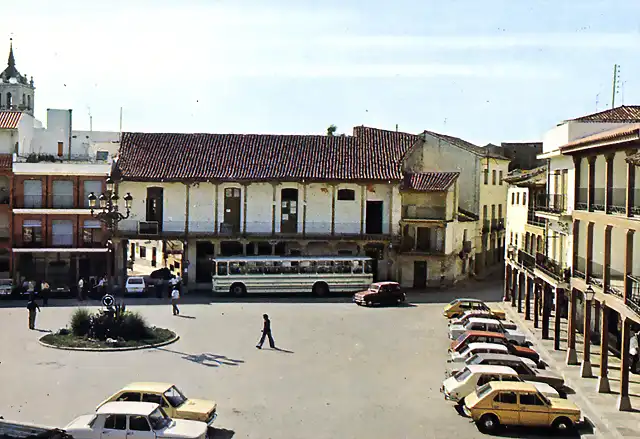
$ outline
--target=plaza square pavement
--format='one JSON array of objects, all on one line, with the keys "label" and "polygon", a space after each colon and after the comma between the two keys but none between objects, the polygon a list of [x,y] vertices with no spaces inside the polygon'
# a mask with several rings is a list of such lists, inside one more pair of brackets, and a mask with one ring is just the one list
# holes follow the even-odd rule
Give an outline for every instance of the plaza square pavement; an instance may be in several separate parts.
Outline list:
[{"label": "plaza square pavement", "polygon": [[[189,396],[215,399],[218,403],[215,438],[355,438],[380,439],[457,437],[470,439],[484,437],[470,420],[459,415],[452,404],[445,401],[439,391],[446,368],[447,350],[447,321],[442,316],[442,306],[455,297],[472,296],[495,300],[502,296],[502,283],[472,282],[468,286],[441,292],[436,291],[409,295],[410,306],[365,308],[354,305],[346,298],[258,298],[209,300],[185,297],[180,317],[173,317],[167,301],[152,299],[128,300],[130,309],[139,311],[151,324],[172,329],[180,335],[180,341],[162,348],[124,352],[79,352],[50,349],[37,343],[42,332],[28,330],[25,304],[0,303],[0,377],[2,384],[0,415],[7,419],[61,427],[78,415],[92,412],[101,401],[131,381],[159,381],[176,383]],[[38,315],[37,328],[55,330],[65,326],[77,301],[54,301]],[[270,314],[276,345],[283,350],[255,349],[260,334],[263,312]],[[506,430],[502,435],[509,437],[546,437],[548,431]],[[588,429],[582,431],[584,437],[597,437]]]}]

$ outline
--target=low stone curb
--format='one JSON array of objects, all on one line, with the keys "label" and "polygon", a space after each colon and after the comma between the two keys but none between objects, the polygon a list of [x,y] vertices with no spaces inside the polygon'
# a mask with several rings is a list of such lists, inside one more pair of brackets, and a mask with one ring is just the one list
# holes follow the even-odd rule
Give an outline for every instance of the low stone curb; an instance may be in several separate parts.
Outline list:
[{"label": "low stone curb", "polygon": [[598,411],[588,399],[577,391],[582,387],[575,384],[572,378],[568,377],[564,372],[565,364],[559,364],[551,355],[548,349],[543,345],[534,332],[530,329],[523,318],[513,309],[505,303],[500,305],[508,316],[519,323],[518,327],[524,331],[530,337],[530,341],[534,343],[536,349],[548,365],[562,374],[566,385],[575,391],[571,398],[578,400],[580,406],[583,412],[587,412],[589,421],[594,425],[594,435],[609,439],[613,437],[621,439],[625,439],[623,435],[618,432],[617,428],[604,418],[598,415]]},{"label": "low stone curb", "polygon": [[160,347],[168,345],[174,343],[180,339],[180,335],[175,335],[174,337],[166,341],[158,343],[139,346],[123,347],[101,348],[93,348],[71,347],[56,346],[42,341],[42,336],[38,341],[42,346],[54,349],[62,350],[75,351],[100,352],[111,352],[130,351],[148,349]]}]

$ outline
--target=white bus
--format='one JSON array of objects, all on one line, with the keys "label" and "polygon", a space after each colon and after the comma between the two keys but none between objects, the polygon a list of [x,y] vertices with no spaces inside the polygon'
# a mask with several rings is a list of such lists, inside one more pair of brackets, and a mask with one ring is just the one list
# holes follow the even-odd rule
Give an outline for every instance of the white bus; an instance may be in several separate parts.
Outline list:
[{"label": "white bus", "polygon": [[219,257],[212,258],[212,293],[228,293],[239,296],[249,293],[301,293],[310,292],[319,296],[331,293],[349,293],[364,290],[373,282],[372,259],[368,257],[346,256],[290,257],[266,256]]}]

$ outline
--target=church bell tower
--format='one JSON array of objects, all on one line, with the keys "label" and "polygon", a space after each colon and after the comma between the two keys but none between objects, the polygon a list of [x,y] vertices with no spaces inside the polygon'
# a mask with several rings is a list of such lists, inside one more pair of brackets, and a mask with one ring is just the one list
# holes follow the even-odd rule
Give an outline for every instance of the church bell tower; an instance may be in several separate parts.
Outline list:
[{"label": "church bell tower", "polygon": [[23,111],[33,115],[34,103],[34,94],[35,90],[33,78],[28,79],[27,75],[23,75],[16,69],[12,41],[10,38],[10,46],[7,66],[4,71],[0,74],[0,110],[6,110]]}]

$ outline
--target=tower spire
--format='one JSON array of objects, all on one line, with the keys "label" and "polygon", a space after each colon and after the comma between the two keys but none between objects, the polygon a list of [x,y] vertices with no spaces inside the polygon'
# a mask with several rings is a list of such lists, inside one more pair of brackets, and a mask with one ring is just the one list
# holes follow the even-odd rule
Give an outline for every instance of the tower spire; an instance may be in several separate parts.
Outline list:
[{"label": "tower spire", "polygon": [[10,38],[10,48],[8,60],[8,67],[13,68],[15,68],[15,61],[12,44],[12,38]]}]

